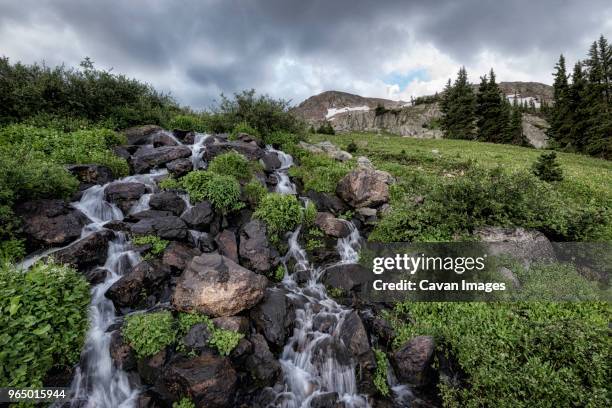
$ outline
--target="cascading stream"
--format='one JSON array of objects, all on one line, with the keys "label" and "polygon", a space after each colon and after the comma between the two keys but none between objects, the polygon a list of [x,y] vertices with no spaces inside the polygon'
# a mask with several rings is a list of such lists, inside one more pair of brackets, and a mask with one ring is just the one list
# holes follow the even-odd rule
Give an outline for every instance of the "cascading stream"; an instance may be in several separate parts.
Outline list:
[{"label": "cascading stream", "polygon": [[[294,272],[285,276],[283,283],[289,293],[289,297],[295,299],[305,299],[302,307],[296,310],[295,327],[293,335],[285,346],[279,361],[284,374],[285,390],[277,394],[272,406],[286,408],[308,408],[315,397],[328,392],[336,392],[347,407],[358,408],[365,408],[369,407],[366,397],[358,394],[355,373],[355,363],[349,358],[343,358],[338,351],[344,347],[340,342],[339,335],[344,320],[351,313],[350,309],[344,308],[327,295],[324,285],[319,281],[324,269],[312,266],[308,261],[306,252],[299,244],[300,226],[288,238],[289,249],[284,259],[285,265],[290,259],[295,262]],[[276,192],[284,194],[296,194],[295,185],[290,181],[287,171],[294,161],[291,156],[267,146],[267,150],[278,154],[282,164],[275,174],[279,181],[276,187]],[[342,263],[357,262],[360,237],[357,228],[350,222],[351,232],[349,236],[338,241],[337,247]],[[307,283],[298,285],[297,274],[305,271],[308,275]],[[320,331],[316,321],[326,321],[330,324],[326,330]]]}]

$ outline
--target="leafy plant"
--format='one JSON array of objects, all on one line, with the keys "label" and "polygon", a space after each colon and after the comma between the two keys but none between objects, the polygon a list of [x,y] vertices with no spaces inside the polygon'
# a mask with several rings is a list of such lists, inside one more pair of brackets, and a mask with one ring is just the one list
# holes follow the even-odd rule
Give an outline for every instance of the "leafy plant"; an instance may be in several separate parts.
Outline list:
[{"label": "leafy plant", "polygon": [[168,190],[181,189],[182,187],[180,181],[173,177],[169,176],[168,176],[158,182],[158,187],[163,190]]},{"label": "leafy plant", "polygon": [[253,216],[265,222],[272,241],[275,243],[279,242],[282,234],[295,229],[302,219],[302,209],[298,200],[294,195],[285,195],[277,193],[270,193],[263,197]]},{"label": "leafy plant", "polygon": [[258,131],[250,126],[247,122],[243,121],[244,122],[237,123],[232,130],[228,138],[230,140],[236,140],[239,134],[244,133],[249,135],[258,140],[260,136]]},{"label": "leafy plant", "polygon": [[209,344],[217,349],[220,355],[225,356],[229,355],[239,342],[244,336],[243,334],[235,331],[229,330],[213,327]]},{"label": "leafy plant", "polygon": [[262,183],[255,179],[254,179],[245,185],[244,189],[244,193],[247,201],[253,206],[257,206],[261,200],[268,192],[266,188]]},{"label": "leafy plant", "polygon": [[173,403],[172,408],[195,408],[195,406],[193,402],[188,398],[187,397],[183,397],[180,401],[176,402]]},{"label": "leafy plant", "polygon": [[193,131],[202,133],[208,131],[207,127],[206,122],[204,115],[200,114],[181,114],[173,117],[167,124],[168,128],[173,129],[178,129],[188,131]]},{"label": "leafy plant", "polygon": [[146,235],[142,236],[137,236],[132,239],[132,243],[139,246],[144,245],[149,245],[152,247],[147,252],[154,256],[158,256],[162,254],[166,248],[169,243],[169,241],[161,239],[160,237],[153,235]]},{"label": "leafy plant", "polygon": [[271,145],[277,148],[288,145],[294,145],[298,143],[301,138],[296,134],[291,133],[283,131],[276,131],[269,134],[264,135],[263,141],[267,145]]},{"label": "leafy plant", "polygon": [[388,361],[386,355],[383,351],[376,348],[372,348],[374,353],[376,362],[376,369],[374,375],[374,385],[381,395],[386,397],[390,395],[390,389],[387,380]]},{"label": "leafy plant", "polygon": [[128,343],[135,351],[140,358],[152,356],[160,351],[165,347],[175,342],[176,338],[176,329],[174,324],[174,320],[171,313],[166,311],[151,313],[139,313],[130,315],[126,317],[122,331],[124,337]]},{"label": "leafy plant", "polygon": [[251,166],[249,161],[241,154],[236,152],[227,152],[213,158],[208,167],[208,171],[222,175],[228,175],[240,180],[249,180],[252,176]]},{"label": "leafy plant", "polygon": [[89,287],[82,274],[69,267],[49,262],[48,264],[38,263],[26,272],[9,263],[0,264],[0,385],[16,387],[40,387],[48,371],[55,366],[71,366],[78,361],[88,323],[87,312],[90,298]]},{"label": "leafy plant", "polygon": [[286,271],[285,267],[281,264],[276,268],[272,276],[272,279],[277,282],[281,282],[284,278]]},{"label": "leafy plant", "polygon": [[222,175],[207,171],[193,171],[183,177],[180,181],[182,186],[189,194],[192,203],[197,203],[206,200],[210,201],[217,210],[226,213],[242,208],[244,205],[240,200],[241,192],[239,183],[234,177],[227,175]]},{"label": "leafy plant", "polygon": [[289,174],[293,177],[301,179],[306,191],[311,190],[329,193],[335,192],[337,184],[352,168],[352,162],[339,162],[322,154],[314,154],[306,151],[300,148],[294,148],[290,153],[299,159],[299,166],[294,166],[289,169]]},{"label": "leafy plant", "polygon": [[338,299],[343,297],[344,295],[344,290],[340,288],[332,287],[328,287],[327,290],[328,294],[333,298]]},{"label": "leafy plant", "polygon": [[317,209],[316,205],[312,202],[308,201],[304,208],[303,213],[303,219],[304,225],[309,226],[315,225],[314,224],[317,214]]},{"label": "leafy plant", "polygon": [[550,182],[561,181],[563,180],[563,172],[560,165],[557,160],[556,152],[551,152],[547,154],[545,153],[541,154],[533,166],[533,173],[540,179],[544,181]]}]

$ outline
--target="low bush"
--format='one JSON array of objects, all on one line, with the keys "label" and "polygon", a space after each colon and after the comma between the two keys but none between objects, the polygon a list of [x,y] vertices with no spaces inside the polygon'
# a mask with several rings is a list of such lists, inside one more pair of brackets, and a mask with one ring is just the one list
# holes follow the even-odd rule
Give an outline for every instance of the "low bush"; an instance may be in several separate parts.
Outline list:
[{"label": "low bush", "polygon": [[130,315],[126,317],[122,331],[124,337],[127,342],[135,351],[139,358],[153,356],[167,346],[175,342],[176,338],[176,329],[174,320],[171,313],[166,311],[151,313],[139,313]]},{"label": "low bush", "polygon": [[407,302],[396,305],[394,323],[397,335],[394,346],[399,347],[415,335],[432,335],[436,337],[437,346],[450,362],[451,378],[440,382],[439,389],[444,407],[520,407],[547,406],[584,406],[601,407],[610,406],[609,380],[612,344],[612,339],[609,335],[610,306],[606,303],[544,302],[491,303],[431,303]]},{"label": "low bush", "polygon": [[209,171],[193,171],[182,177],[180,181],[181,185],[188,193],[193,204],[206,200],[210,201],[217,210],[226,213],[242,208],[245,205],[240,201],[241,193],[240,185],[234,177],[227,175],[222,175]]},{"label": "low bush", "polygon": [[184,397],[185,398],[181,398],[181,400],[173,403],[172,408],[195,408],[195,406],[193,402],[188,398]]},{"label": "low bush", "polygon": [[300,137],[296,134],[294,134],[282,131],[276,131],[264,136],[263,140],[266,145],[271,145],[276,148],[283,148],[284,146],[295,145],[300,141]]},{"label": "low bush", "polygon": [[561,181],[563,180],[563,172],[560,165],[557,160],[556,152],[551,152],[547,154],[545,153],[541,154],[537,160],[534,164],[532,168],[535,175],[540,179],[544,181],[550,182]]},{"label": "low bush", "polygon": [[240,122],[235,125],[232,130],[228,137],[228,139],[232,141],[236,140],[239,134],[244,133],[249,135],[256,139],[260,138],[259,132],[248,124],[249,123],[245,122]]},{"label": "low bush", "polygon": [[137,236],[132,239],[132,244],[139,246],[144,245],[149,245],[152,247],[146,252],[155,257],[156,257],[162,254],[166,248],[169,243],[169,241],[161,239],[160,237],[153,235],[146,235],[142,236]]},{"label": "low bush", "polygon": [[387,379],[388,362],[386,354],[381,350],[374,348],[373,350],[376,362],[376,369],[374,375],[374,384],[376,388],[381,395],[386,397],[390,395],[390,391]]},{"label": "low bush", "polygon": [[168,176],[158,182],[158,187],[163,190],[171,190],[180,189],[182,188],[181,183],[179,180],[171,176]]},{"label": "low bush", "polygon": [[204,133],[208,131],[207,122],[206,124],[205,114],[181,114],[175,116],[168,122],[167,127],[170,129],[178,129],[188,131],[196,131],[194,132]]},{"label": "low bush", "polygon": [[326,121],[317,129],[317,133],[322,134],[331,135],[335,135],[335,131],[333,127],[330,122]]},{"label": "low bush", "polygon": [[90,298],[89,287],[82,274],[71,268],[51,262],[47,264],[37,263],[27,271],[20,270],[10,263],[0,264],[0,384],[5,387],[42,387],[45,376],[52,367],[70,367],[78,361],[88,324],[87,312]]},{"label": "low bush", "polygon": [[279,243],[283,235],[287,232],[294,230],[301,222],[303,218],[302,212],[302,208],[297,198],[293,195],[285,195],[277,193],[270,193],[263,197],[253,216],[264,221],[266,224],[268,233],[273,243]]},{"label": "low bush", "polygon": [[244,189],[244,193],[247,201],[254,207],[258,205],[261,200],[268,192],[267,188],[260,182],[254,179],[245,185]]},{"label": "low bush", "polygon": [[294,166],[289,169],[289,174],[293,177],[299,178],[302,181],[305,191],[312,190],[319,192],[334,193],[338,182],[350,171],[353,166],[351,162],[339,162],[325,155],[309,153],[302,149],[298,148],[292,150],[292,154],[299,159],[299,166]]},{"label": "low bush", "polygon": [[249,180],[252,176],[252,168],[251,164],[242,154],[235,152],[227,152],[213,158],[208,167],[208,171],[222,175],[228,175],[240,180]]}]

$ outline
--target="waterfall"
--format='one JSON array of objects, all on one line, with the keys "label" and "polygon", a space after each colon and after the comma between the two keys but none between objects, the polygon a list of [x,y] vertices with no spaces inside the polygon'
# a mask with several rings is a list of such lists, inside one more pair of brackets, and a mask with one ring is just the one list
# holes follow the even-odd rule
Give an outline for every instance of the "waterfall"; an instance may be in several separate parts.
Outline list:
[{"label": "waterfall", "polygon": [[[338,350],[344,347],[339,337],[343,321],[353,311],[340,305],[327,295],[325,286],[319,281],[324,269],[312,266],[308,260],[307,253],[299,244],[300,226],[288,236],[288,251],[283,260],[285,265],[291,260],[295,262],[294,272],[285,276],[283,284],[288,291],[290,298],[305,299],[304,305],[296,310],[294,333],[284,347],[279,361],[284,375],[284,390],[277,393],[273,406],[285,408],[308,408],[315,397],[328,392],[337,392],[340,400],[349,408],[369,408],[366,397],[358,394],[355,372],[355,365],[352,359],[339,356]],[[296,189],[286,172],[293,163],[292,157],[268,146],[267,150],[278,155],[282,165],[275,173],[279,182],[275,191],[284,194],[296,194]],[[357,228],[350,222],[350,236],[338,240],[337,248],[342,262],[347,263],[357,261],[360,238]],[[308,279],[304,285],[299,286],[296,275],[307,271]],[[329,329],[321,330],[317,323],[324,320],[329,322]],[[308,199],[303,199],[305,205]]]},{"label": "waterfall", "polygon": [[204,144],[206,140],[211,136],[207,134],[197,133],[196,132],[193,145],[191,146],[192,154],[191,158],[192,164],[194,169],[198,169],[204,167],[204,162],[202,157],[202,153],[205,148]]}]

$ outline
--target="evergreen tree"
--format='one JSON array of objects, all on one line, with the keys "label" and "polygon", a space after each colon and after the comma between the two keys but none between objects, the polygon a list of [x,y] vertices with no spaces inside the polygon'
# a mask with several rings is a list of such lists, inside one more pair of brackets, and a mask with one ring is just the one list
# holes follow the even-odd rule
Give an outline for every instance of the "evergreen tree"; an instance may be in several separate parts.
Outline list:
[{"label": "evergreen tree", "polygon": [[473,90],[468,80],[466,68],[464,66],[459,70],[457,78],[452,86],[450,81],[447,83],[441,103],[442,116],[441,125],[446,138],[457,139],[473,139],[475,134],[474,123],[474,106],[475,100]]},{"label": "evergreen tree", "polygon": [[523,132],[522,123],[522,116],[521,107],[516,97],[513,102],[510,115],[510,119],[508,121],[508,128],[507,132],[506,143],[514,144],[521,146],[528,146],[530,145]]},{"label": "evergreen tree", "polygon": [[534,164],[532,169],[534,174],[539,178],[544,181],[550,182],[559,181],[563,180],[563,173],[559,163],[557,162],[556,157],[556,153],[553,151],[548,154],[542,153]]},{"label": "evergreen tree", "polygon": [[568,98],[569,92],[569,88],[565,62],[565,57],[561,55],[558,62],[555,67],[553,90],[554,105],[552,106],[549,117],[550,126],[547,132],[549,139],[558,146],[565,147],[570,141],[567,136],[571,126],[568,119],[569,107]]},{"label": "evergreen tree", "polygon": [[568,98],[568,119],[570,123],[568,139],[574,149],[580,151],[587,143],[590,116],[587,97],[587,83],[582,70],[582,64],[579,62],[575,64],[572,76],[572,83],[569,87]]},{"label": "evergreen tree", "polygon": [[496,82],[493,69],[491,69],[488,79],[486,75],[481,78],[481,83],[478,90],[476,109],[476,114],[478,130],[477,140],[498,143],[502,143],[506,137],[509,117],[509,108],[507,100],[502,94]]}]

